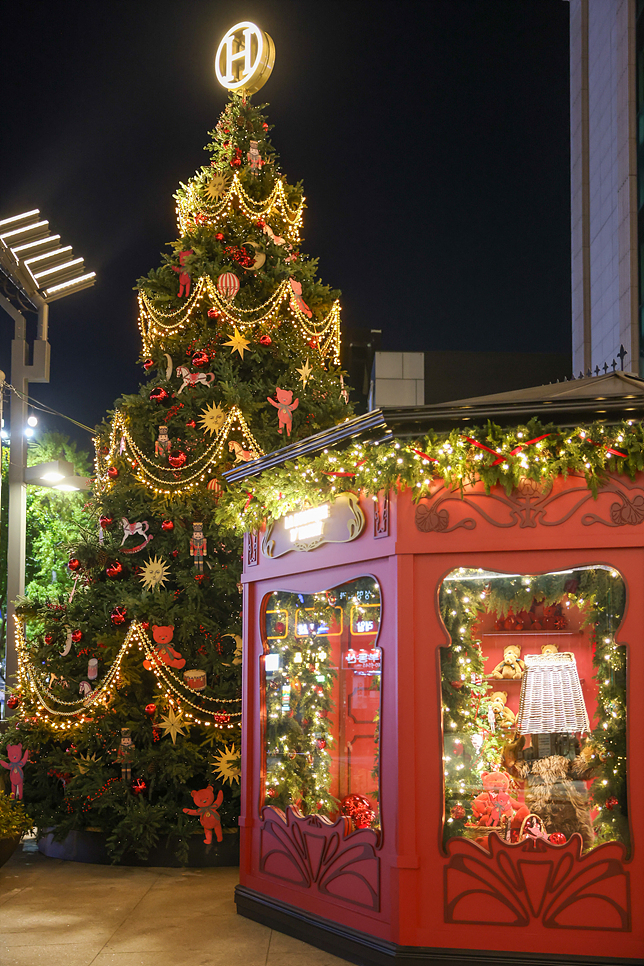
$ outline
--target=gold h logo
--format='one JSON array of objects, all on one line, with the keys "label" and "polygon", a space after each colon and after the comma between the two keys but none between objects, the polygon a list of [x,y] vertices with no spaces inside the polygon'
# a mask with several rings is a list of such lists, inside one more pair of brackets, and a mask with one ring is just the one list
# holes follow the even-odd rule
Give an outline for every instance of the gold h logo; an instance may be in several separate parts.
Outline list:
[{"label": "gold h logo", "polygon": [[272,38],[252,22],[240,22],[229,30],[220,42],[215,58],[215,69],[218,81],[227,89],[251,94],[260,89],[268,78],[273,68],[275,52]]}]

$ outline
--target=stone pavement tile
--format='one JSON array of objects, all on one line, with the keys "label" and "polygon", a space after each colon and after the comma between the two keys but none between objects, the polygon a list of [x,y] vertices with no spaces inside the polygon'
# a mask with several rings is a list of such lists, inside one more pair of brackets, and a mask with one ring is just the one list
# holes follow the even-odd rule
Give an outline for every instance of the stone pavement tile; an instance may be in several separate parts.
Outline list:
[{"label": "stone pavement tile", "polygon": [[6,947],[0,944],[0,963],[4,966],[92,966],[95,958],[102,948],[101,944],[73,943],[67,943],[60,945]]},{"label": "stone pavement tile", "polygon": [[263,956],[262,966],[265,962],[269,941],[270,929],[240,917],[213,917],[201,912],[177,916],[170,899],[158,907],[156,912],[148,911],[143,917],[137,907],[123,924],[117,928],[107,943],[107,949],[116,952],[164,952],[164,957],[156,957],[165,961],[165,955],[187,948],[204,952],[220,951],[223,961],[245,963],[250,959]]},{"label": "stone pavement tile", "polygon": [[[110,949],[103,949],[92,962],[90,966],[266,966],[266,951],[262,950],[252,954],[245,950],[238,953],[225,944],[214,942],[210,950],[199,949],[195,951],[185,947],[164,950],[162,958],[158,951],[136,952],[115,952]],[[308,966],[305,962],[299,966]]]},{"label": "stone pavement tile", "polygon": [[189,914],[197,912],[212,916],[236,916],[236,907],[234,901],[234,888],[238,881],[238,870],[225,870],[210,869],[201,871],[201,875],[180,877],[159,876],[136,908],[141,915],[154,914],[165,905],[170,905],[177,915]]},{"label": "stone pavement tile", "polygon": [[266,966],[346,966],[346,960],[338,958],[332,954],[287,935],[272,930]]}]

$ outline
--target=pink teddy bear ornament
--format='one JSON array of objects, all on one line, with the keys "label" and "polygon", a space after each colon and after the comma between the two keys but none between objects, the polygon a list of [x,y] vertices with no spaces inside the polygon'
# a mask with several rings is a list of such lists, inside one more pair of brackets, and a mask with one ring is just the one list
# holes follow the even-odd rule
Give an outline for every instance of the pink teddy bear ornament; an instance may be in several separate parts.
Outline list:
[{"label": "pink teddy bear ornament", "polygon": [[288,436],[291,436],[292,418],[292,412],[296,409],[299,404],[299,397],[292,402],[293,390],[284,390],[276,387],[277,402],[269,396],[267,399],[278,411],[278,431],[281,435],[283,427],[286,426]]},{"label": "pink teddy bear ornament", "polygon": [[16,744],[14,745],[8,744],[6,749],[10,762],[0,761],[0,765],[9,771],[11,786],[11,797],[21,801],[23,797],[23,768],[28,759],[29,751],[27,748],[22,755],[22,744]]}]

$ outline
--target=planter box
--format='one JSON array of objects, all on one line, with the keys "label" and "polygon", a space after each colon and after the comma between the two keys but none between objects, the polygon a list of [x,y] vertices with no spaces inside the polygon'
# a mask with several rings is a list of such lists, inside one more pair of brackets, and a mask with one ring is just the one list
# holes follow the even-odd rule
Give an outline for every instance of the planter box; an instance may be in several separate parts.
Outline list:
[{"label": "planter box", "polygon": [[16,835],[18,836],[0,838],[0,867],[4,865],[9,859],[16,849],[21,839],[21,835]]},{"label": "planter box", "polygon": [[[111,864],[112,860],[106,847],[106,836],[104,832],[90,831],[72,831],[63,841],[55,841],[51,831],[38,839],[38,848],[41,853],[49,857],[79,862],[98,864]],[[192,835],[189,844],[189,853],[187,865],[191,867],[230,867],[239,865],[239,832],[224,833],[222,843],[214,843],[210,846],[205,845],[201,834]],[[173,851],[172,837],[169,842],[162,839],[157,846],[151,849],[146,860],[141,859],[131,852],[126,853],[118,864],[127,866],[180,868],[183,864],[178,861]]]}]

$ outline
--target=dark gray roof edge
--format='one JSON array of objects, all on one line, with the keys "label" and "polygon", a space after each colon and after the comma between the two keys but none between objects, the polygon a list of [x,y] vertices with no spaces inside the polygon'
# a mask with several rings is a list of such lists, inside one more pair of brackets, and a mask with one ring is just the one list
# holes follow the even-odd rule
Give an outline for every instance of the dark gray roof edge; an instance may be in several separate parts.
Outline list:
[{"label": "dark gray roof edge", "polygon": [[565,427],[600,419],[610,424],[625,419],[641,419],[644,415],[644,398],[622,396],[598,400],[593,398],[536,400],[514,402],[508,401],[469,405],[465,399],[462,404],[441,403],[431,406],[396,408],[385,407],[352,419],[300,441],[281,448],[251,462],[245,463],[222,474],[227,483],[235,483],[304,456],[310,456],[328,448],[339,448],[358,437],[374,442],[385,442],[394,438],[419,437],[431,430],[445,432],[461,426],[485,424],[489,420],[500,425],[527,423],[531,418]]}]

